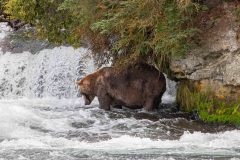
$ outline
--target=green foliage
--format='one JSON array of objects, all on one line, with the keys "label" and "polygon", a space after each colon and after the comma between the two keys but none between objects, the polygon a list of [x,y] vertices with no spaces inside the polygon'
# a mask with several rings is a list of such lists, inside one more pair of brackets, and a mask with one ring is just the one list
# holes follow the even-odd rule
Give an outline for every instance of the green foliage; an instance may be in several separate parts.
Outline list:
[{"label": "green foliage", "polygon": [[[165,64],[169,61],[161,61],[168,59],[163,57],[181,56],[188,50],[191,43],[190,38],[198,31],[191,24],[192,16],[197,9],[197,6],[190,2],[184,6],[180,6],[177,0],[164,0],[160,1],[154,0],[131,0],[127,1],[120,1],[120,3],[111,4],[111,1],[108,1],[108,4],[104,3],[102,4],[107,8],[103,16],[91,25],[91,29],[96,32],[107,35],[111,35],[114,34],[118,36],[112,48],[114,52],[121,53],[119,56],[122,62],[121,56],[126,57],[128,60],[135,61],[140,59],[149,60],[153,62],[157,62],[158,66],[162,67],[161,63]],[[132,54],[129,56],[125,55]]]},{"label": "green foliage", "polygon": [[154,63],[161,69],[164,70],[168,67],[167,63],[169,63],[171,57],[184,55],[188,50],[191,45],[191,39],[198,31],[194,26],[192,21],[202,6],[189,0],[118,0],[114,1],[110,0],[25,0],[0,0],[6,2],[5,6],[6,12],[10,14],[15,18],[20,19],[36,26],[36,30],[40,38],[46,38],[50,41],[58,44],[67,43],[77,47],[81,45],[80,41],[90,41],[92,45],[93,53],[98,54],[100,58],[105,59],[113,58],[115,63],[128,63],[138,61],[142,61]]},{"label": "green foliage", "polygon": [[199,107],[198,111],[199,110],[200,117],[205,121],[209,122],[228,123],[238,125],[240,125],[240,112],[239,108],[240,104],[240,101],[232,102],[229,103],[217,101],[215,100],[209,101],[202,101],[202,100],[197,103],[201,104],[197,107]]},{"label": "green foliage", "polygon": [[47,39],[51,42],[54,42],[58,44],[66,43],[70,43],[71,37],[74,35],[71,35],[69,27],[72,22],[72,18],[74,18],[69,15],[67,11],[61,11],[57,9],[59,5],[64,1],[62,0],[57,0],[53,1],[53,0],[48,1],[44,0],[27,0],[29,1],[21,0],[8,0],[6,4],[5,5],[5,12],[9,14],[15,19],[19,19],[30,24],[33,24],[36,28],[37,34],[39,38],[42,38]]},{"label": "green foliage", "polygon": [[180,106],[184,107],[184,111],[191,112],[193,109],[194,111],[195,105],[195,98],[193,91],[188,84],[188,82],[182,82],[178,87],[176,98],[176,100]]},{"label": "green foliage", "polygon": [[213,97],[211,92],[205,93],[200,93],[190,87],[189,83],[182,83],[179,88],[178,90],[177,97],[177,101],[179,105],[181,105],[183,110],[189,112],[194,111],[192,110],[197,110],[201,119],[204,121],[208,122],[227,123],[234,124],[239,126],[240,124],[240,99],[238,100],[221,100],[215,97]]},{"label": "green foliage", "polygon": [[0,11],[3,11],[4,10],[5,2],[4,0],[0,0]]}]

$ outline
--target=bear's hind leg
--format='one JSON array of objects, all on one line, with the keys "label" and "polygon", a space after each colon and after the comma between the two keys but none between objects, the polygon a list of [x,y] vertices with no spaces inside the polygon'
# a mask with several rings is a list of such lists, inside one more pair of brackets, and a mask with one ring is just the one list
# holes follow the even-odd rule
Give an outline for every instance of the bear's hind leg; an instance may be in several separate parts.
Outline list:
[{"label": "bear's hind leg", "polygon": [[147,98],[143,106],[143,108],[147,111],[153,111],[154,107],[154,99],[152,98]]}]

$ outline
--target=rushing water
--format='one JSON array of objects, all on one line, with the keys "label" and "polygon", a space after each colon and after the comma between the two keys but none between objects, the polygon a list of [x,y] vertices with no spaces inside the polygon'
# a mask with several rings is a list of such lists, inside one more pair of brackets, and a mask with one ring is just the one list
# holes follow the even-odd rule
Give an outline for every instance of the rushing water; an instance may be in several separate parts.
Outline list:
[{"label": "rushing water", "polygon": [[[74,50],[72,47],[56,47],[51,49],[44,49],[35,54],[26,51],[22,53],[4,53],[0,51],[0,160],[27,160],[25,159],[36,160],[51,159],[51,160],[106,159],[160,159],[236,159],[240,158],[240,131],[235,128],[223,125],[217,126],[188,120],[181,118],[165,119],[163,115],[156,113],[145,113],[140,110],[116,109],[109,111],[105,111],[98,108],[98,103],[96,98],[91,106],[84,106],[82,98],[77,96],[78,92],[74,83],[77,79],[94,70],[93,62],[90,58],[86,57],[88,51],[82,48]],[[175,83],[168,81],[168,89],[163,98],[163,103],[172,103],[175,99]],[[12,31],[4,24],[0,24],[0,41],[4,41],[4,39]]]}]

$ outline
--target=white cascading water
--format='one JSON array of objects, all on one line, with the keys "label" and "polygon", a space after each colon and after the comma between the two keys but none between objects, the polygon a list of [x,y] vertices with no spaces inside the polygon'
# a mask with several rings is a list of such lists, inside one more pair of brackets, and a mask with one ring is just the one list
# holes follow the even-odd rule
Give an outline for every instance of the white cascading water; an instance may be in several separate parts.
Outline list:
[{"label": "white cascading water", "polygon": [[[52,49],[45,49],[34,55],[29,52],[18,53],[14,54],[8,52],[3,54],[0,50],[0,98],[8,98],[31,97],[31,98],[48,97],[71,98],[76,97],[76,88],[74,84],[75,80],[84,74],[89,72],[93,72],[94,68],[93,63],[91,59],[86,57],[88,50],[82,48],[78,49],[74,49],[71,47],[66,47],[56,47]],[[10,33],[9,28],[2,24],[0,28],[1,28],[0,38],[3,40],[6,35]]]},{"label": "white cascading water", "polygon": [[[139,118],[138,111],[122,110],[104,111],[98,108],[98,103],[96,98],[91,106],[84,106],[81,97],[77,97],[78,91],[75,85],[75,81],[85,75],[94,71],[93,59],[86,57],[89,51],[83,48],[75,49],[63,46],[50,49],[44,49],[35,55],[28,52],[18,53],[2,53],[0,47],[0,160],[13,160],[17,159],[22,160],[28,159],[35,160],[45,159],[60,160],[71,159],[69,160],[86,159],[199,159],[236,159],[240,157],[240,131],[236,129],[232,129],[219,130],[213,126],[207,126],[179,118],[175,119],[161,119],[153,120],[151,118]],[[163,103],[171,103],[175,101],[175,82],[168,81],[167,91],[163,98]],[[0,41],[4,40],[5,37],[12,32],[4,23],[0,23]]]}]

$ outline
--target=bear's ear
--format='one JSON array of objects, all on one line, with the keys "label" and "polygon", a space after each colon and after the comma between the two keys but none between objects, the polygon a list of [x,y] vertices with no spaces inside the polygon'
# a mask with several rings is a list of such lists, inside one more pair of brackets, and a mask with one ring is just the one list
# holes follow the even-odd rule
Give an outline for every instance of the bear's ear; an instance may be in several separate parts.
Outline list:
[{"label": "bear's ear", "polygon": [[80,85],[81,84],[81,80],[77,80],[79,81],[76,81],[76,84]]}]

